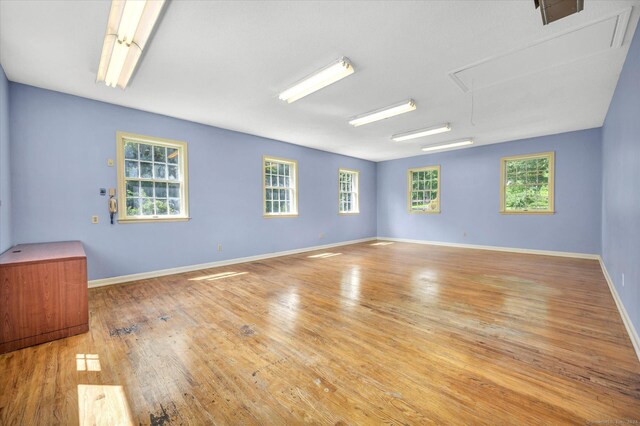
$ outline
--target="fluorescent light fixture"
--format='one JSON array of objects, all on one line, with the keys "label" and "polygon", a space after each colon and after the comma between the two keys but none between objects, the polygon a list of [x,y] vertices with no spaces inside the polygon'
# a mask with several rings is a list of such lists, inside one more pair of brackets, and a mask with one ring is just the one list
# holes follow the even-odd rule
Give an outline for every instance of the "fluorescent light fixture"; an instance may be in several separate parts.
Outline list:
[{"label": "fluorescent light fixture", "polygon": [[343,78],[354,73],[354,68],[347,57],[342,57],[329,65],[307,77],[288,89],[279,94],[279,98],[290,103],[294,102]]},{"label": "fluorescent light fixture", "polygon": [[394,135],[390,138],[393,140],[398,142],[433,135],[450,131],[451,127],[449,123],[444,124],[427,128]]},{"label": "fluorescent light fixture", "polygon": [[125,88],[131,77],[143,50],[154,27],[164,4],[166,0],[112,0],[108,23],[103,45],[97,77],[97,82],[104,82],[107,86]]},{"label": "fluorescent light fixture", "polygon": [[465,146],[470,145],[471,145],[475,142],[471,139],[467,139],[469,140],[465,140],[454,142],[443,144],[427,146],[420,148],[423,149],[421,150],[426,152],[445,149]]},{"label": "fluorescent light fixture", "polygon": [[374,122],[412,111],[416,109],[416,102],[412,99],[390,106],[355,117],[348,122],[355,127],[356,127]]}]

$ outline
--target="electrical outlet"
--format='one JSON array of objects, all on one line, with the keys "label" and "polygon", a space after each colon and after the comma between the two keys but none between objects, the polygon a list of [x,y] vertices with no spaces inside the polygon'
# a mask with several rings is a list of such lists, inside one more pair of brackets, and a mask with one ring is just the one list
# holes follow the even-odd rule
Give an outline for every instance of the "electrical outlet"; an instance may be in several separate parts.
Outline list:
[{"label": "electrical outlet", "polygon": [[222,244],[218,244],[217,248],[220,253],[222,250]]},{"label": "electrical outlet", "polygon": [[92,224],[98,224],[99,222],[99,217],[96,215],[95,215],[91,217],[91,220]]},{"label": "electrical outlet", "polygon": [[467,237],[467,231],[464,231],[463,233],[463,237]]},{"label": "electrical outlet", "polygon": [[323,232],[322,231],[319,235],[319,238],[322,239],[325,237],[325,233]]},{"label": "electrical outlet", "polygon": [[109,159],[107,160],[107,164],[109,167],[113,167],[114,165],[114,161],[113,159]]},{"label": "electrical outlet", "polygon": [[623,272],[622,274],[622,285],[624,288],[625,284],[625,276]]}]

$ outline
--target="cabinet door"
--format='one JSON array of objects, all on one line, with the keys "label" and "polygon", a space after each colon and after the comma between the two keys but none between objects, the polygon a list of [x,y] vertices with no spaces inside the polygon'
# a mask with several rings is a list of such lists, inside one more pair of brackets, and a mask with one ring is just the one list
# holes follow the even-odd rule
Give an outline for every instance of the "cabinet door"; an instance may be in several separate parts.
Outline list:
[{"label": "cabinet door", "polygon": [[65,311],[65,327],[69,327],[86,324],[88,323],[88,293],[87,282],[86,259],[80,260],[73,260],[62,262],[60,270],[61,276],[59,281],[65,285],[65,303],[66,307]]},{"label": "cabinet door", "polygon": [[58,281],[60,265],[58,262],[3,267],[0,271],[0,338],[3,342],[7,342],[46,333],[64,328],[65,319],[62,289]]}]

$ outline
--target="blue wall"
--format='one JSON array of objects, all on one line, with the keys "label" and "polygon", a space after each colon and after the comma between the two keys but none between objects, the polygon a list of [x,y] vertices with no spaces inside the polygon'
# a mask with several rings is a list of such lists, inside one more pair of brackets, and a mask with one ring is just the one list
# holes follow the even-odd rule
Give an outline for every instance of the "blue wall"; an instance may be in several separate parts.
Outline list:
[{"label": "blue wall", "polygon": [[[83,242],[88,256],[89,278],[95,279],[235,258],[376,236],[376,163],[285,143],[18,84],[10,83],[13,187],[13,217],[14,243],[21,243],[77,239]],[[109,225],[106,198],[99,196],[99,188],[116,187],[116,167],[107,167],[107,158],[115,159],[116,134],[118,130],[188,142],[191,222]],[[270,155],[299,160],[299,217],[265,219],[262,215],[262,155]],[[353,216],[338,216],[338,167],[360,169],[361,214]],[[100,215],[100,225],[91,224],[91,215]],[[216,251],[218,243],[223,244],[223,252]]]},{"label": "blue wall", "polygon": [[[378,236],[456,243],[600,254],[601,198],[600,172],[601,168],[601,129],[574,132],[395,160],[378,163],[377,189],[378,193]],[[499,213],[500,187],[500,157],[555,150],[555,215],[503,215]],[[407,209],[407,169],[431,165],[441,165],[441,214],[408,214]]]},{"label": "blue wall", "polygon": [[[640,25],[635,34],[617,85],[602,131],[603,149],[603,199],[602,254],[605,264],[628,314],[636,329],[640,331]],[[625,286],[621,286],[623,272],[625,276]]]},{"label": "blue wall", "polygon": [[9,98],[9,83],[1,65],[0,66],[0,254],[12,245],[12,233],[10,209],[11,205],[10,164],[10,136],[9,129],[10,125],[9,114],[10,107]]}]

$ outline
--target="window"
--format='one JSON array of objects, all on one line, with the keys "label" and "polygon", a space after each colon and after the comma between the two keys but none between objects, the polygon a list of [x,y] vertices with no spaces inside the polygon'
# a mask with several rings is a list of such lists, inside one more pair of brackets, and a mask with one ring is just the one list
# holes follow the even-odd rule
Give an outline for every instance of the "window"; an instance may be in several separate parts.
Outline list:
[{"label": "window", "polygon": [[117,137],[119,222],[173,221],[188,220],[188,194],[187,149],[186,143],[118,132]]},{"label": "window", "polygon": [[409,213],[440,213],[440,166],[422,167],[408,170],[408,207]]},{"label": "window", "polygon": [[359,214],[359,197],[358,193],[359,189],[359,171],[346,169],[339,169],[339,214]]},{"label": "window", "polygon": [[297,162],[294,160],[289,160],[270,157],[263,157],[264,206],[264,217],[288,217],[297,216],[298,212],[297,201]]},{"label": "window", "polygon": [[501,213],[512,214],[533,214],[537,213],[548,214],[554,213],[554,198],[553,194],[554,182],[554,152],[542,153],[501,158]]}]

